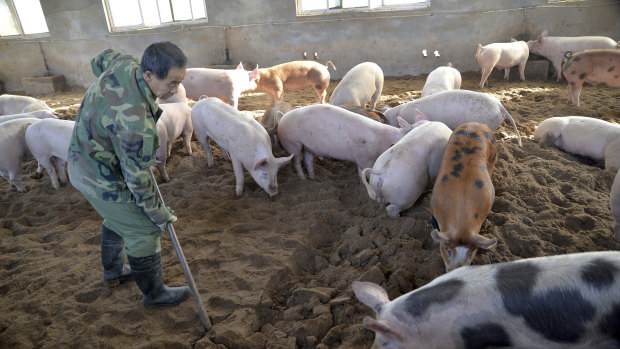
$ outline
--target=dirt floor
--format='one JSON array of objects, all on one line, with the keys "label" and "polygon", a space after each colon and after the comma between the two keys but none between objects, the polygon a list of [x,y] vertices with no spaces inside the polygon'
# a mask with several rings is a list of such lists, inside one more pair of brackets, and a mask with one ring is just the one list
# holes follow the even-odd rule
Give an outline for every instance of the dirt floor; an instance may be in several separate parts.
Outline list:
[{"label": "dirt floor", "polygon": [[[172,182],[159,184],[166,203],[174,209],[179,220],[174,226],[214,329],[205,332],[191,298],[175,308],[149,309],[142,307],[141,293],[133,281],[111,289],[103,287],[100,257],[101,218],[70,184],[54,190],[47,174],[41,179],[31,178],[38,166],[34,161],[23,164],[23,177],[28,190],[21,194],[0,179],[0,348],[315,348],[370,348],[375,334],[362,327],[362,318],[375,314],[355,298],[350,284],[358,279],[381,284],[393,298],[424,285],[445,271],[437,244],[431,238],[430,189],[398,219],[390,219],[385,210],[369,198],[353,164],[329,159],[315,160],[316,180],[299,180],[291,164],[281,168],[278,176],[280,195],[271,199],[246,172],[243,196],[235,197],[233,168],[214,147],[215,167],[207,168],[205,152],[197,141],[192,141],[193,156],[187,155],[180,139],[176,140],[167,166]],[[477,256],[473,264],[495,263],[539,256],[602,250],[620,250],[611,230],[613,218],[609,206],[609,195],[614,175],[595,161],[571,155],[555,148],[542,148],[531,139],[538,123],[553,116],[584,115],[620,124],[620,89],[586,86],[582,92],[580,109],[568,104],[566,82],[545,81],[507,82],[491,76],[491,87],[482,90],[498,97],[516,121],[523,137],[523,148],[518,147],[511,125],[507,122],[495,133],[499,140],[499,158],[492,177],[496,193],[495,203],[482,227],[481,234],[499,239],[496,247]],[[379,104],[395,106],[420,95],[426,76],[387,78]],[[59,111],[64,119],[75,119],[84,89],[38,97]],[[187,283],[167,232],[162,239],[165,283],[172,286]],[[260,119],[269,102],[265,94],[247,94],[240,99],[240,108]],[[317,103],[316,93],[310,89],[285,93],[284,99],[297,106]],[[478,91],[479,73],[464,73],[462,88]],[[328,96],[338,82],[332,81]]]}]

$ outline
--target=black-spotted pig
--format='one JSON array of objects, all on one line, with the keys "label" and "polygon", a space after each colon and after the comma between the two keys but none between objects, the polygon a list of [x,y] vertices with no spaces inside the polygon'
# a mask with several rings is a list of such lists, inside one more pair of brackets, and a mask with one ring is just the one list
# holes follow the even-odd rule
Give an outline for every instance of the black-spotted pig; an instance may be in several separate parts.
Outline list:
[{"label": "black-spotted pig", "polygon": [[534,258],[495,264],[463,267],[441,276],[424,286],[390,301],[385,290],[378,285],[366,282],[353,282],[353,289],[357,298],[376,312],[376,320],[367,316],[363,321],[363,326],[375,332],[375,344],[377,349],[455,348],[497,348],[502,347],[535,349],[604,348],[620,348],[620,251],[592,252]]},{"label": "black-spotted pig", "polygon": [[562,68],[563,73],[568,83],[568,88],[569,100],[573,105],[580,106],[579,98],[583,83],[589,83],[594,85],[603,84],[609,87],[620,87],[620,50],[616,49],[598,49],[578,52],[573,54],[569,52],[564,56],[568,58]]},{"label": "black-spotted pig", "polygon": [[466,123],[455,129],[444,151],[438,175],[432,191],[430,206],[436,227],[431,233],[433,240],[440,243],[440,250],[447,271],[470,264],[475,256],[478,248],[489,249],[496,245],[497,240],[484,237],[479,234],[482,223],[490,211],[494,198],[494,187],[491,180],[491,176],[497,159],[498,145],[492,132],[486,125],[475,123]]}]

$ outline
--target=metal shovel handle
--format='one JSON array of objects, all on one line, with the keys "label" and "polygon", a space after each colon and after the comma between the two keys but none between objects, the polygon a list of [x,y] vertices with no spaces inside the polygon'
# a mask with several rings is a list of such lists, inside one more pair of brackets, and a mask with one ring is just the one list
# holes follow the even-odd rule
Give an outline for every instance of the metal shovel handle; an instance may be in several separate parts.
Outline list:
[{"label": "metal shovel handle", "polygon": [[[171,239],[180,262],[186,279],[194,300],[202,324],[208,332],[212,327],[206,311],[204,307],[199,293],[192,275],[182,250],[174,229],[172,223],[168,223],[167,226]],[[163,198],[156,181],[156,179],[151,169],[150,172],[151,176],[159,198],[163,205],[165,206]]]}]

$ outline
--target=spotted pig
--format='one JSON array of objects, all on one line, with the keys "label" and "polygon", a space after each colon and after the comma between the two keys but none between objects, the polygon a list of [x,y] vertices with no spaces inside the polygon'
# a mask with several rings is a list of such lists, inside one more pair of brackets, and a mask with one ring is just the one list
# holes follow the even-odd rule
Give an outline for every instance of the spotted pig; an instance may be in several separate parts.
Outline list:
[{"label": "spotted pig", "polygon": [[567,59],[562,68],[562,71],[568,83],[569,100],[573,105],[580,106],[579,97],[584,82],[595,85],[604,84],[610,87],[620,87],[620,50],[616,49],[599,49],[595,50],[588,50],[575,53],[568,52],[565,56]]},{"label": "spotted pig", "polygon": [[497,240],[483,237],[479,233],[482,223],[490,211],[494,198],[494,187],[491,180],[491,176],[497,159],[498,145],[492,132],[486,125],[475,123],[466,123],[455,129],[444,151],[438,175],[432,191],[430,206],[435,228],[431,233],[433,240],[440,243],[440,250],[447,271],[470,264],[479,248],[489,249],[496,245]]},{"label": "spotted pig", "polygon": [[456,348],[497,348],[502,347],[535,349],[602,348],[620,348],[620,251],[605,251],[541,257],[488,265],[462,267],[439,277],[426,285],[390,301],[385,290],[376,284],[365,282],[353,282],[353,290],[357,298],[376,312],[376,319],[367,316],[363,321],[363,326],[375,332],[375,344],[377,349]]}]

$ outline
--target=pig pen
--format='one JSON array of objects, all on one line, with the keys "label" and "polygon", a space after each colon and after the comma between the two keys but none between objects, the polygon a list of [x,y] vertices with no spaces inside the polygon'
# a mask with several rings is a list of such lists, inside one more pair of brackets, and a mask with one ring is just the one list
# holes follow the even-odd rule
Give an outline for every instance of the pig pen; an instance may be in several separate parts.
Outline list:
[{"label": "pig pen", "polygon": [[[205,152],[197,141],[192,141],[193,155],[188,157],[180,139],[176,140],[166,167],[173,181],[159,184],[165,200],[175,211],[179,219],[174,226],[213,326],[207,333],[201,325],[194,303],[190,298],[177,307],[150,310],[142,306],[140,292],[134,282],[126,282],[113,289],[104,288],[101,278],[100,245],[101,218],[70,184],[53,191],[48,174],[41,179],[32,179],[38,165],[33,161],[23,164],[25,194],[10,188],[6,180],[0,181],[0,348],[119,348],[371,348],[374,334],[361,326],[363,317],[375,314],[355,298],[350,285],[354,280],[372,281],[387,289],[391,299],[423,285],[445,272],[437,244],[431,238],[430,189],[395,221],[367,195],[353,163],[315,159],[316,181],[300,181],[290,163],[278,171],[280,195],[271,199],[246,173],[243,197],[235,198],[232,164],[222,160],[219,148],[214,148],[215,166],[207,169]],[[475,257],[474,264],[494,263],[532,257],[599,250],[620,250],[611,230],[613,217],[609,207],[609,193],[615,174],[604,170],[601,164],[551,148],[542,148],[531,139],[537,124],[552,116],[585,115],[620,124],[620,89],[586,86],[582,92],[580,109],[568,104],[566,82],[544,81],[506,82],[490,76],[491,88],[478,89],[480,73],[464,72],[462,88],[490,93],[498,97],[515,120],[523,137],[523,148],[518,147],[511,124],[505,122],[496,133],[499,140],[498,162],[492,178],[497,198],[480,232],[485,236],[498,238],[498,246]],[[426,76],[386,78],[379,104],[398,105],[420,95]],[[68,119],[74,120],[85,90],[38,96]],[[162,239],[164,278],[167,285],[185,285],[185,278],[167,232]],[[261,93],[241,96],[239,109],[260,117],[268,105],[268,97]],[[284,98],[295,106],[316,103],[313,89],[285,93]],[[329,97],[338,81],[332,81],[327,92]]]}]

